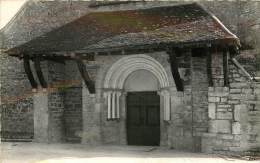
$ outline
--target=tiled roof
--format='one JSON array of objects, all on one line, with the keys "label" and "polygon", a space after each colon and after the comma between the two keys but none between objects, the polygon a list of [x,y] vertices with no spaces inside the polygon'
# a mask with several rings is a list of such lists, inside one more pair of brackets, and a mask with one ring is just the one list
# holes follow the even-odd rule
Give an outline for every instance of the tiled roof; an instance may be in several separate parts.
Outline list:
[{"label": "tiled roof", "polygon": [[63,51],[75,51],[79,50],[92,51],[103,49],[108,49],[120,47],[126,47],[144,45],[151,45],[168,43],[181,44],[196,42],[232,44],[237,44],[238,39],[231,33],[218,21],[212,17],[212,15],[207,12],[194,2],[193,4],[153,7],[144,9],[112,11],[105,11],[89,13],[82,17],[57,29],[36,38],[22,45],[9,50],[9,53],[18,53],[22,52],[27,53],[45,53]]},{"label": "tiled roof", "polygon": [[165,43],[180,44],[187,44],[195,42],[205,42],[210,43],[216,40],[223,41],[223,44],[228,43],[235,41],[233,36],[231,36],[219,28],[218,28],[216,23],[207,18],[191,22],[180,24],[173,26],[161,28],[151,31],[135,33],[122,34],[120,35],[103,40],[97,43],[83,48],[84,49],[91,51],[102,49],[108,49],[122,47],[137,46],[151,44],[153,45]]}]

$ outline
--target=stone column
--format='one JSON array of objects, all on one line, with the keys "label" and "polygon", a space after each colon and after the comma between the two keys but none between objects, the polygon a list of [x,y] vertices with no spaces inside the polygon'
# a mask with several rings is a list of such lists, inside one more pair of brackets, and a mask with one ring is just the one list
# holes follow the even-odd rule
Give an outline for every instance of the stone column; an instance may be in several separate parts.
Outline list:
[{"label": "stone column", "polygon": [[82,92],[82,105],[83,111],[82,109],[83,123],[82,143],[82,144],[95,145],[101,144],[102,143],[101,134],[101,109],[104,109],[101,97],[97,96],[97,94],[90,94],[87,89],[85,85],[83,85]]},{"label": "stone column", "polygon": [[160,135],[160,146],[167,146],[168,136],[168,124],[171,116],[170,115],[171,111],[170,110],[170,104],[166,104],[166,102],[171,102],[167,100],[170,99],[170,95],[168,90],[159,90],[158,93],[160,97],[160,130],[161,128]]},{"label": "stone column", "polygon": [[34,140],[35,142],[44,143],[48,143],[49,141],[49,121],[48,102],[48,94],[45,92],[37,92],[39,93],[35,93],[33,97],[34,113]]},{"label": "stone column", "polygon": [[34,141],[37,142],[47,143],[52,142],[63,142],[64,138],[63,113],[64,110],[63,95],[59,88],[63,81],[64,80],[63,76],[64,64],[55,63],[50,61],[46,61],[41,63],[41,65],[45,79],[48,84],[48,88],[44,89],[39,87],[37,92],[33,95],[34,115]]},{"label": "stone column", "polygon": [[107,106],[107,119],[110,120],[117,120],[115,119],[119,120],[120,118],[120,97],[122,93],[120,92],[123,90],[110,90],[105,92],[104,91],[104,96],[106,100]]},{"label": "stone column", "polygon": [[187,124],[183,124],[183,113],[185,109],[184,105],[183,104],[183,99],[184,95],[183,92],[177,92],[177,90],[172,90],[171,93],[171,120],[169,121],[168,132],[168,145],[169,147],[173,147],[174,149],[183,150],[187,150],[192,146],[189,139],[185,139],[184,130],[184,125],[188,125]]},{"label": "stone column", "polygon": [[178,110],[181,110],[182,104],[183,106],[182,101],[183,93],[181,92],[176,92],[178,91],[174,88],[168,88],[170,89],[165,89],[159,92],[160,96],[160,100],[161,102],[160,106],[161,112],[160,110],[161,116],[161,139],[160,144],[161,146],[165,146],[172,147],[172,145],[173,143],[179,141],[176,139],[174,139],[178,129],[178,125],[179,127],[181,123],[178,118],[179,112]]},{"label": "stone column", "polygon": [[170,92],[167,90],[163,90],[159,92],[158,92],[161,97],[161,99],[160,99],[162,104],[160,109],[162,109],[163,116],[163,120],[168,121],[171,119],[171,107],[170,98],[171,100]]},{"label": "stone column", "polygon": [[119,121],[120,125],[119,127],[120,141],[120,145],[126,145],[127,143],[127,138],[126,121],[126,97],[127,93],[125,92],[119,93],[120,94],[119,99],[120,103],[119,107],[120,106],[119,110],[120,109],[119,113],[120,117]]},{"label": "stone column", "polygon": [[[41,143],[58,142],[63,142],[64,137],[63,126],[61,119],[61,114],[59,111],[55,112],[52,111],[53,107],[51,103],[53,103],[52,94],[45,91],[38,91],[38,92],[34,94],[33,98],[34,116],[34,141],[37,142]],[[56,100],[57,99],[60,98],[56,96]],[[59,105],[58,103],[57,101],[57,105]]]}]

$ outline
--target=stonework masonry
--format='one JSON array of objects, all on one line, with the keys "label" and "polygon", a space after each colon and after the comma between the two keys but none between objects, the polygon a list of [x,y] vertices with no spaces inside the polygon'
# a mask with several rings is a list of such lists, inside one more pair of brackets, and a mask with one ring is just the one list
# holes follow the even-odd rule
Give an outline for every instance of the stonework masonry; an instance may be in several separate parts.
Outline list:
[{"label": "stonework masonry", "polygon": [[[116,61],[124,57],[124,55],[108,56],[95,56],[95,61],[86,62],[86,68],[96,84],[96,94],[90,94],[80,76],[75,61],[66,61],[64,64],[50,61],[43,62],[42,67],[50,88],[46,91],[40,88],[37,93],[32,93],[30,85],[23,68],[23,62],[19,59],[8,56],[0,51],[0,68],[1,78],[0,82],[1,102],[1,141],[15,141],[58,142],[74,142],[86,144],[109,144],[126,145],[125,112],[125,104],[126,92],[120,98],[122,109],[120,121],[107,121],[107,106],[103,92],[103,83],[106,72]],[[226,154],[237,153],[249,151],[259,151],[260,143],[260,102],[260,83],[248,80],[242,71],[229,62],[229,87],[224,87],[223,66],[221,52],[213,51],[212,60],[213,87],[208,87],[205,57],[192,57],[191,51],[187,50],[182,56],[178,57],[179,63],[179,71],[184,84],[184,92],[177,92],[172,77],[167,55],[164,51],[159,55],[153,53],[145,54],[152,57],[162,65],[168,74],[172,88],[170,89],[172,109],[170,122],[161,122],[162,133],[161,138],[161,145],[180,150],[197,151]],[[236,33],[241,40],[242,44],[256,49],[255,53],[259,55],[259,30],[259,3],[255,2],[201,2],[205,7],[217,15],[232,32]],[[48,31],[52,27],[53,28],[85,14],[71,11],[63,20],[56,23],[54,16],[47,23],[39,22],[39,25],[47,26],[38,34]],[[259,59],[250,63],[239,60],[251,74],[260,76]],[[21,42],[30,37],[38,36],[35,32],[31,36],[21,36]],[[53,7],[59,5],[57,2],[48,10],[51,14],[55,14]],[[248,56],[253,52],[247,51],[248,55],[241,51],[242,55]],[[17,30],[26,30],[17,24]],[[57,13],[59,18],[63,17],[63,12]],[[47,12],[36,16],[47,16]],[[253,22],[250,27],[247,22]],[[32,11],[29,15],[37,11]]]},{"label": "stonework masonry", "polygon": [[33,136],[33,104],[32,95],[29,82],[23,69],[22,61],[18,60],[17,58],[9,57],[5,55],[0,55],[0,68],[1,78],[0,82],[1,88],[0,87],[1,93],[1,111],[2,115],[1,120],[1,124],[2,128],[1,133],[2,140],[9,139],[7,140],[16,139],[31,139]]},{"label": "stonework masonry", "polygon": [[[206,62],[205,58],[191,58],[191,51],[187,51],[185,57],[179,57],[180,65],[180,70],[182,78],[185,80],[185,89],[184,93],[179,92],[176,98],[176,93],[172,92],[172,105],[178,105],[172,109],[172,120],[167,123],[162,122],[162,136],[161,145],[166,146],[171,146],[172,148],[186,150],[195,150],[194,145],[200,144],[201,136],[203,132],[207,131],[207,120],[208,122],[207,113],[207,87],[208,89],[207,81],[207,77],[205,66]],[[102,95],[102,83],[104,75],[108,68],[117,60],[125,56],[121,56],[111,57],[106,56],[95,58],[96,62],[91,66],[91,63],[88,63],[90,67],[97,67],[95,79],[97,90],[96,96],[89,94],[85,87],[83,90],[83,126],[82,143],[100,143],[100,141],[106,144],[126,144],[125,114],[124,108],[121,108],[122,110],[120,121],[107,121],[105,116],[107,116],[105,99]],[[171,77],[171,83],[174,85],[171,75],[170,66],[167,60],[167,55],[164,53],[150,53],[145,55],[150,55],[162,64],[168,73],[169,77]],[[125,105],[125,96],[121,96],[122,107]],[[101,118],[95,115],[100,113]],[[190,73],[194,73],[192,78]],[[199,82],[201,86],[197,86]],[[200,150],[200,147],[195,149]],[[202,86],[204,82],[204,86]]]},{"label": "stonework masonry", "polygon": [[225,154],[234,152],[234,153],[243,151],[254,150],[258,150],[255,148],[259,148],[259,139],[258,141],[259,133],[259,121],[257,117],[259,116],[259,102],[258,95],[259,89],[258,87],[259,83],[253,82],[248,80],[245,75],[230,62],[229,64],[230,72],[229,77],[230,87],[221,87],[217,86],[213,87],[209,87],[208,96],[208,100],[209,104],[208,107],[209,127],[208,133],[203,134],[202,148],[204,152],[224,153]]}]

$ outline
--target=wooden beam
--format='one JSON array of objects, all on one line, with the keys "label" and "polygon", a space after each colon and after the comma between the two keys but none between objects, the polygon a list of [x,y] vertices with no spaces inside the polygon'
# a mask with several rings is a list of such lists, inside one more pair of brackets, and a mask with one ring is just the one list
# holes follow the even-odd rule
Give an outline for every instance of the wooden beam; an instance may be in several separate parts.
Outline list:
[{"label": "wooden beam", "polygon": [[80,59],[76,59],[77,65],[80,73],[88,89],[91,94],[95,93],[95,85],[93,81],[91,79],[86,69],[85,65]]},{"label": "wooden beam", "polygon": [[228,50],[225,48],[223,51],[223,66],[224,80],[224,86],[228,87],[229,85],[229,76],[228,78],[229,73],[228,60]]},{"label": "wooden beam", "polygon": [[239,50],[239,48],[235,46],[230,46],[228,50],[229,50],[230,58],[233,58],[240,53]]},{"label": "wooden beam", "polygon": [[167,52],[169,56],[171,68],[172,73],[174,81],[175,81],[175,86],[176,84],[177,91],[184,91],[184,87],[183,82],[180,76],[178,69],[178,61],[174,50],[172,49],[168,50]]},{"label": "wooden beam", "polygon": [[35,57],[34,60],[34,65],[36,72],[37,76],[42,87],[43,88],[47,88],[48,86],[48,85],[43,75],[43,74],[40,64],[40,58],[39,57]]},{"label": "wooden beam", "polygon": [[33,89],[37,89],[38,86],[36,80],[34,78],[31,68],[30,63],[30,59],[26,57],[23,58],[24,65],[24,69],[26,74]]},{"label": "wooden beam", "polygon": [[212,70],[212,58],[209,47],[206,48],[207,62],[207,69],[208,83],[211,88],[213,85]]},{"label": "wooden beam", "polygon": [[64,58],[54,56],[52,57],[44,56],[43,59],[55,62],[61,64],[65,64],[65,60],[67,60],[63,57]]}]

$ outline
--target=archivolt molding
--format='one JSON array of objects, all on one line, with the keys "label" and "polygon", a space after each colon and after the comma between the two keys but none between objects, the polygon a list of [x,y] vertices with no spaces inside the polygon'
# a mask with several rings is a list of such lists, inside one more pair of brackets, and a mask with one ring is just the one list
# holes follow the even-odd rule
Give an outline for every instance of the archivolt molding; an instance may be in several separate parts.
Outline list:
[{"label": "archivolt molding", "polygon": [[119,103],[121,94],[120,90],[123,90],[124,85],[125,81],[130,74],[138,70],[146,70],[154,74],[154,76],[158,79],[161,91],[160,96],[164,97],[163,98],[164,114],[164,120],[170,120],[170,107],[171,109],[170,102],[170,95],[167,90],[170,86],[170,85],[167,73],[162,65],[152,57],[147,55],[142,54],[140,55],[133,55],[124,57],[115,62],[112,66],[108,71],[105,77],[104,86],[104,94],[107,100],[108,112],[107,117],[108,120],[119,119],[120,115]]},{"label": "archivolt molding", "polygon": [[118,60],[118,61],[114,63],[110,69],[109,69],[105,78],[104,87],[104,88],[123,89],[124,83],[129,74],[130,74],[135,71],[143,69],[149,71],[154,74],[157,78],[160,84],[161,89],[162,88],[171,86],[170,85],[169,80],[166,72],[162,65],[157,61],[153,58],[147,55],[131,55]]}]

